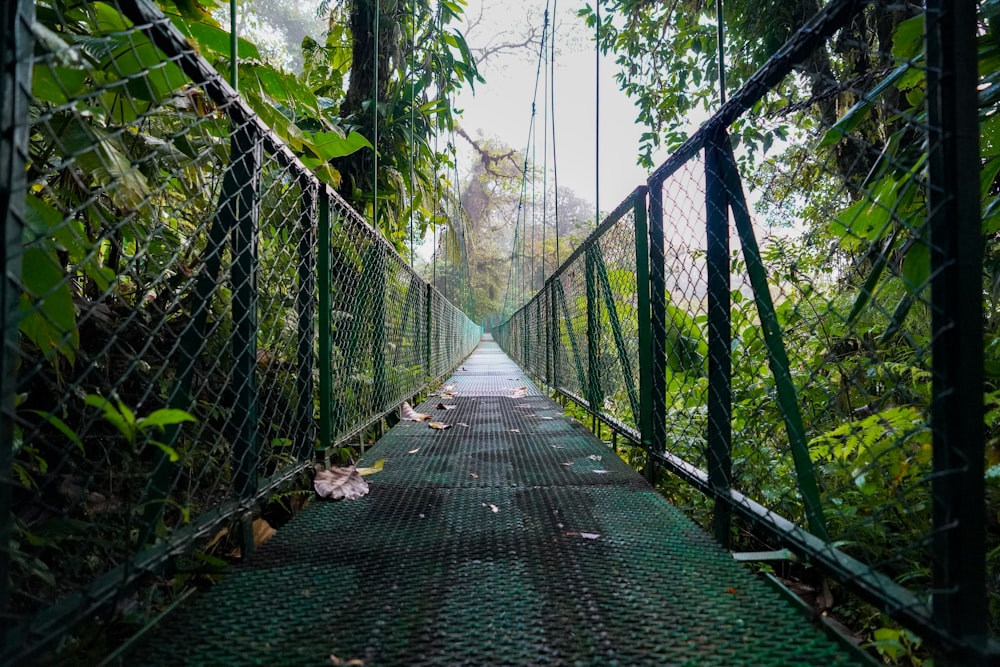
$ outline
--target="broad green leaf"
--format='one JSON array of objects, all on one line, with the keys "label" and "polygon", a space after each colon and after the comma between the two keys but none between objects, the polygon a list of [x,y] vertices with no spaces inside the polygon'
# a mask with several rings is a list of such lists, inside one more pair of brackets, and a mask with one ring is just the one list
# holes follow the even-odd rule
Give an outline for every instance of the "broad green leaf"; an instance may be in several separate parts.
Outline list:
[{"label": "broad green leaf", "polygon": [[102,396],[95,394],[90,394],[85,397],[85,404],[101,410],[103,414],[104,419],[113,425],[125,438],[131,442],[135,435],[132,426],[112,403],[107,399]]},{"label": "broad green leaf", "polygon": [[922,241],[918,240],[908,248],[904,261],[902,274],[904,279],[903,283],[909,292],[915,295],[928,287],[927,282],[930,277],[930,253],[929,246]]},{"label": "broad green leaf", "polygon": [[895,59],[901,61],[911,60],[920,54],[923,48],[924,24],[924,15],[921,13],[898,24],[893,34],[892,41],[892,54]]},{"label": "broad green leaf", "polygon": [[319,157],[327,160],[348,155],[364,148],[372,148],[371,143],[360,133],[352,131],[346,138],[337,132],[304,133],[305,145]]},{"label": "broad green leaf", "polygon": [[[175,16],[171,18],[175,26],[184,34],[195,42],[203,49],[202,56],[205,50],[215,54],[227,57],[230,55],[230,33],[216,26],[198,22],[194,22]],[[240,59],[261,60],[261,54],[254,44],[242,38],[238,38],[237,54]]]},{"label": "broad green leaf", "polygon": [[165,444],[155,440],[151,440],[150,443],[158,448],[166,454],[170,462],[176,462],[180,459],[178,452],[173,448]]},{"label": "broad green leaf", "polygon": [[51,66],[45,63],[37,63],[33,69],[32,76],[32,93],[37,100],[59,105],[66,104],[84,90],[87,73],[83,70],[65,67]]},{"label": "broad green leaf", "polygon": [[165,408],[156,410],[145,417],[139,419],[137,423],[138,428],[141,430],[151,427],[163,428],[167,426],[185,422],[197,422],[196,418],[184,410]]},{"label": "broad green leaf", "polygon": [[71,429],[62,419],[51,413],[39,410],[30,410],[28,411],[41,417],[47,422],[58,430],[83,453],[84,447],[82,442],[76,432]]},{"label": "broad green leaf", "polygon": [[26,294],[22,296],[20,309],[22,314],[19,327],[46,356],[54,351],[66,357],[71,363],[75,362],[75,352],[79,347],[79,332],[76,325],[75,309],[67,277],[54,254],[48,250],[36,246],[25,250],[22,256],[22,281]]}]

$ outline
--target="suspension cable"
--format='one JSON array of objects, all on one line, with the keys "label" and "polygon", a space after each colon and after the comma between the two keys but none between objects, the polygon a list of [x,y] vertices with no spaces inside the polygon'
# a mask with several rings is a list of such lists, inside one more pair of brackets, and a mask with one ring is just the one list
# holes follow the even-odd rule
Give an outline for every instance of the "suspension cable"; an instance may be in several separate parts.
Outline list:
[{"label": "suspension cable", "polygon": [[410,59],[410,117],[409,140],[409,244],[410,267],[414,266],[414,247],[415,243],[414,230],[414,205],[415,199],[414,184],[415,114],[416,101],[415,96],[416,86],[415,63],[416,0],[411,0],[411,16],[409,53]]},{"label": "suspension cable", "polygon": [[[532,147],[535,135],[535,121],[537,113],[538,89],[542,74],[547,35],[549,34],[549,9],[546,5],[534,87],[527,141],[525,146],[521,185],[519,196],[514,236],[508,280],[507,290],[504,301],[504,311],[506,315],[508,305],[512,306],[524,302],[528,277],[524,269],[525,263],[525,251],[524,242],[527,236],[527,226],[524,202],[527,195],[528,161],[529,152]],[[514,266],[519,263],[519,275],[514,276]],[[534,259],[532,254],[531,263],[532,268]],[[534,252],[534,242],[530,251]],[[525,232],[520,231],[523,225]]]},{"label": "suspension cable", "polygon": [[[560,246],[559,213],[559,193],[556,146],[556,138],[555,87],[555,22],[553,21],[550,41],[551,45],[550,73],[551,79],[550,89],[551,121],[553,165],[554,195],[554,210],[556,241],[556,266],[561,265]],[[557,0],[553,0],[553,16],[555,16],[557,4]]]},{"label": "suspension cable", "polygon": [[378,116],[379,62],[380,0],[375,0],[374,31],[374,76],[372,102],[373,118],[373,191],[372,224],[375,229],[379,229],[378,212],[378,149],[379,121]]},{"label": "suspension cable", "polygon": [[601,19],[600,10],[601,0],[595,0],[596,25],[595,34],[595,230],[600,224],[601,219],[600,198],[600,51]]}]

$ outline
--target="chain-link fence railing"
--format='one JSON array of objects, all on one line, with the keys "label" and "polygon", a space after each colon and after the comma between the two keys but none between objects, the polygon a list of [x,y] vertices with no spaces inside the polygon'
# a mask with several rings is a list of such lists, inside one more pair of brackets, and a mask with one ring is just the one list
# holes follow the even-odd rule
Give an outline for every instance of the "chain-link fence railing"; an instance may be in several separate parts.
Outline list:
[{"label": "chain-link fence railing", "polygon": [[113,616],[139,627],[179,595],[188,575],[165,576],[157,587],[138,586],[177,556],[192,552],[209,565],[214,561],[205,544],[225,528],[248,523],[253,508],[310,465],[317,449],[328,448],[373,424],[456,366],[479,341],[481,330],[416,274],[375,231],[287,150],[153,4],[143,0],[85,3],[21,2],[3,4],[4,101],[0,147],[5,215],[2,443],[2,547],[0,551],[4,662],[20,663],[42,650],[54,650],[75,626],[74,639],[61,645],[85,664],[95,634],[79,623]]},{"label": "chain-link fence railing", "polygon": [[[1000,150],[993,136],[997,104],[992,39],[980,29],[978,102],[974,3],[936,3],[892,10],[891,39],[865,41],[859,24],[889,10],[881,3],[830,2],[649,179],[649,275],[643,265],[646,241],[605,224],[551,277],[544,290],[497,330],[502,347],[539,378],[646,445],[653,459],[715,500],[714,529],[719,540],[729,546],[740,526],[775,547],[787,547],[960,661],[978,664],[992,654],[1000,607],[995,588],[1000,531],[996,523],[997,433],[996,200]],[[636,283],[648,285],[650,331],[643,332]],[[639,398],[628,398],[628,365],[641,377]],[[607,292],[624,297],[614,318],[603,300]],[[980,7],[984,23],[996,19],[994,2]],[[610,291],[599,277],[606,267]]]}]

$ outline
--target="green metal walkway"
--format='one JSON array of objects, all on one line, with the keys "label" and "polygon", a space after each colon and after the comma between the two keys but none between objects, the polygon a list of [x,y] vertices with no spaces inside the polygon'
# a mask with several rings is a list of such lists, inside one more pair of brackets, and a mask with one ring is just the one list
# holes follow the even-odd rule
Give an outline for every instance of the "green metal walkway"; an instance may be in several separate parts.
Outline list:
[{"label": "green metal walkway", "polygon": [[[371,494],[356,501],[316,501],[217,586],[168,618],[126,663],[158,665],[649,665],[850,665],[856,657],[818,630],[774,589],[741,566],[583,427],[562,417],[562,409],[541,393],[493,342],[486,338],[453,378],[456,410],[436,411],[440,397],[432,397],[417,409],[454,426],[441,432],[418,422],[400,422],[363,458],[366,465],[384,457],[384,471],[370,477]],[[510,398],[514,388],[527,385],[526,398]]]}]

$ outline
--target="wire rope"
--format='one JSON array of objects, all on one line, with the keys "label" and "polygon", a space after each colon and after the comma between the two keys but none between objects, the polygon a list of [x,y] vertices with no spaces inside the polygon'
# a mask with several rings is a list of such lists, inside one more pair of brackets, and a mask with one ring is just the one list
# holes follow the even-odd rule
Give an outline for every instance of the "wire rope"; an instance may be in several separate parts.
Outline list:
[{"label": "wire rope", "polygon": [[[527,236],[527,229],[524,202],[527,195],[528,160],[535,134],[535,122],[537,110],[539,83],[542,77],[543,65],[547,37],[549,33],[550,17],[548,2],[545,9],[542,35],[536,72],[527,141],[525,147],[521,183],[515,225],[514,241],[512,246],[507,288],[504,300],[504,312],[506,316],[508,307],[524,302],[528,277],[525,269],[525,254],[524,241]],[[515,267],[519,268],[516,277],[514,273]]]},{"label": "wire rope", "polygon": [[410,266],[414,266],[414,247],[415,243],[414,232],[414,209],[415,195],[414,188],[415,184],[414,179],[415,119],[416,94],[415,47],[416,13],[416,0],[411,0],[411,13],[409,55],[410,61],[410,103],[409,152],[409,248]]},{"label": "wire rope", "polygon": [[[555,78],[555,24],[553,20],[550,40],[551,44],[551,57],[549,62],[550,70],[550,103],[552,107],[550,111],[551,121],[554,192],[554,211],[556,246],[556,266],[561,265],[560,246],[559,213],[559,195],[556,141]],[[556,15],[557,0],[553,0],[552,7],[552,15]]]}]

